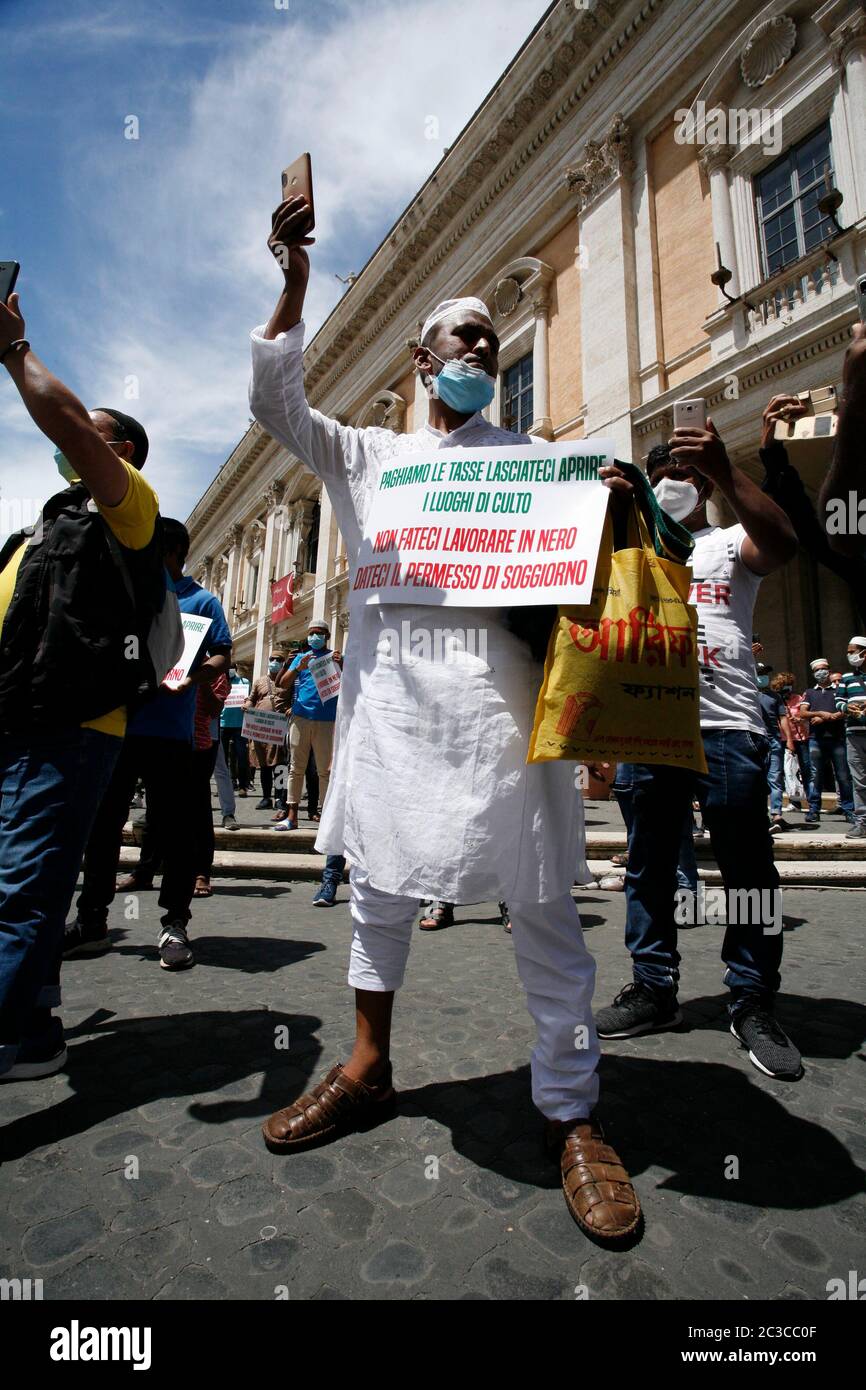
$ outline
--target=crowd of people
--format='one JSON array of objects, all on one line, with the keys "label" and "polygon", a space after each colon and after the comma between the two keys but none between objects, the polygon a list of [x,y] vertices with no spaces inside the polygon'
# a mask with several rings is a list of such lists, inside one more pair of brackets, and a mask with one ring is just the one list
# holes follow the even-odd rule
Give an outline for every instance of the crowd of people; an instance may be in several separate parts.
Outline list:
[{"label": "crowd of people", "polygon": [[[12,537],[0,553],[0,793],[0,1078],[10,1080],[48,1077],[67,1060],[59,1007],[61,959],[107,950],[109,909],[116,890],[144,889],[161,873],[157,943],[161,967],[177,972],[195,963],[190,931],[193,898],[210,896],[215,841],[210,780],[216,779],[223,828],[237,827],[235,798],[249,795],[255,772],[275,832],[296,830],[305,779],[319,778],[312,812],[325,865],[316,903],[331,906],[348,864],[352,936],[348,982],[355,990],[356,1041],[348,1061],[264,1122],[264,1141],[274,1153],[293,1154],[391,1114],[395,1101],[390,1049],[394,997],[403,980],[420,900],[433,904],[423,927],[447,926],[455,904],[498,900],[537,1035],[531,1066],[532,1093],[572,1218],[595,1240],[621,1244],[641,1223],[640,1200],[598,1117],[600,1039],[636,1037],[676,1026],[680,1019],[677,892],[696,890],[693,813],[697,802],[729,899],[722,951],[731,1032],[762,1074],[793,1081],[803,1072],[799,1052],[775,1014],[784,940],[765,904],[779,895],[772,834],[784,831],[785,763],[809,827],[820,820],[825,779],[832,773],[851,836],[866,836],[866,638],[853,636],[837,682],[825,658],[814,659],[808,689],[763,662],[754,642],[753,614],[760,583],[805,547],[846,579],[861,606],[863,547],[828,537],[770,427],[802,409],[798,397],[774,397],[764,414],[763,487],[732,463],[715,425],[678,429],[645,460],[659,504],[693,537],[691,600],[697,608],[701,660],[700,724],[708,771],[703,776],[660,764],[621,764],[614,785],[628,828],[626,945],[633,979],[593,1016],[594,963],[584,940],[572,885],[586,875],[582,801],[570,762],[526,762],[540,673],[535,650],[493,609],[486,611],[487,663],[397,666],[378,650],[384,624],[432,633],[437,611],[425,605],[368,603],[354,611],[339,698],[322,700],[309,668],[314,657],[331,653],[329,625],[314,619],[300,651],[271,651],[266,671],[251,681],[234,664],[231,634],[219,599],[183,572],[191,540],[181,522],[163,517],[143,470],[149,446],[141,424],[115,409],[87,410],[35,355],[15,294],[0,309],[0,358],[38,428],[53,442],[64,487],[45,506],[38,526]],[[446,299],[430,312],[412,357],[428,399],[428,418],[411,434],[350,428],[309,408],[303,384],[303,308],[309,272],[309,205],[297,196],[276,209],[269,244],[284,279],[271,319],[252,333],[251,411],[269,433],[320,477],[354,561],[378,473],[395,459],[439,449],[513,448],[532,439],[491,425],[485,417],[499,374],[499,343],[488,308],[475,298]],[[866,378],[866,329],[858,328],[848,352],[834,466],[840,482],[862,487]],[[147,823],[137,867],[117,885],[122,829],[141,785]],[[209,619],[203,642],[179,682],[166,676],[178,661],[176,615]],[[633,507],[633,484],[617,464],[601,470],[615,518]],[[245,737],[245,711],[285,716],[284,744]],[[721,496],[735,521],[716,525],[709,512]],[[470,628],[478,613],[451,609],[453,623]],[[79,875],[82,884],[73,919],[66,921]]]}]

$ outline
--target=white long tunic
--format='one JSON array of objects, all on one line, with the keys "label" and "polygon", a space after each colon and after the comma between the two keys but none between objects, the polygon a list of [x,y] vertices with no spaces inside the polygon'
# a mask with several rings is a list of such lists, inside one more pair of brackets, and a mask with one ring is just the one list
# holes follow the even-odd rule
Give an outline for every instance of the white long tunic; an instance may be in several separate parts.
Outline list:
[{"label": "white long tunic", "polygon": [[[525,644],[505,629],[497,610],[367,604],[352,611],[336,725],[334,764],[316,847],[323,853],[345,853],[362,868],[375,888],[389,893],[466,903],[504,899],[514,902],[549,902],[571,889],[583,837],[583,802],[574,789],[574,763],[558,762],[527,766],[526,757],[541,673]],[[364,524],[381,470],[399,456],[423,449],[513,445],[534,440],[491,426],[479,412],[447,436],[427,425],[407,436],[376,427],[355,430],[312,410],[305,398],[302,357],[303,323],[272,340],[264,340],[261,327],[252,333],[251,411],[272,437],[305,463],[324,483],[347,548],[352,586]],[[435,658],[434,628],[486,630],[486,657],[453,651],[447,661],[405,655],[384,634],[408,623],[414,645],[425,630]]]}]

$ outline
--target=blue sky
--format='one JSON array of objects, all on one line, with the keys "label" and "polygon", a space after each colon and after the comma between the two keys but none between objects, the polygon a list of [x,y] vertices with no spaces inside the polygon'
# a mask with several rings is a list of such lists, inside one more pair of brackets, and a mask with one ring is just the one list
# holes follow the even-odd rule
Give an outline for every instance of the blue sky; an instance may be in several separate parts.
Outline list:
[{"label": "blue sky", "polygon": [[[148,475],[160,493],[163,513],[185,518],[247,426],[248,330],[268,317],[280,283],[265,243],[283,166],[306,148],[313,153],[318,227],[306,316],[309,338],[343,293],[335,276],[359,270],[548,7],[543,0],[234,0],[0,0],[0,259],[21,261],[19,289],[32,347],[88,405],[116,405],[141,419],[152,439]],[[59,485],[50,445],[31,423],[5,371],[0,378],[0,534],[38,507]],[[128,116],[138,117],[139,139],[124,138]],[[431,114],[439,120],[439,138],[427,138]]]}]

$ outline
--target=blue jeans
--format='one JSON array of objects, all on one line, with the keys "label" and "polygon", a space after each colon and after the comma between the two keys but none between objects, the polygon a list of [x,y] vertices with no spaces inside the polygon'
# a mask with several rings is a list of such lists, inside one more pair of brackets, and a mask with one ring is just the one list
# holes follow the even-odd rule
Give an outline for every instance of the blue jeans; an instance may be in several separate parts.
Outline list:
[{"label": "blue jeans", "polygon": [[122,739],[90,729],[71,729],[31,735],[0,735],[0,1074],[14,1065],[20,1040],[34,1035],[37,1009],[44,1011],[60,1004],[59,974],[65,922],[90,829],[122,745]]},{"label": "blue jeans", "polygon": [[342,883],[346,860],[343,855],[332,854],[327,856],[325,866],[322,873],[321,882],[323,886],[328,882],[333,882],[337,887]]},{"label": "blue jeans", "polygon": [[[698,885],[698,878],[694,844],[694,820],[690,799],[683,825],[676,875],[677,888],[696,893]],[[632,800],[634,764],[618,764],[612,788],[616,796],[628,834],[630,837],[633,818]]]},{"label": "blue jeans", "polygon": [[249,790],[251,783],[248,740],[243,736],[241,726],[225,727],[221,729],[221,741],[226,762],[231,774],[232,782],[240,789]]},{"label": "blue jeans", "polygon": [[852,784],[848,766],[845,739],[821,740],[812,736],[809,741],[809,751],[812,774],[812,780],[809,789],[809,808],[812,815],[820,815],[824,765],[826,760],[830,760],[833,766],[840,809],[847,815],[853,815],[854,808]]},{"label": "blue jeans", "polygon": [[772,737],[769,741],[769,759],[767,775],[767,780],[769,784],[770,804],[770,812],[773,817],[781,817],[783,808],[784,782],[784,763],[785,745],[778,739]]},{"label": "blue jeans", "polygon": [[[626,944],[632,956],[635,980],[658,993],[677,988],[679,977],[674,893],[683,822],[695,790],[727,893],[737,889],[778,890],[779,878],[774,864],[766,801],[768,739],[742,730],[702,730],[709,774],[696,778],[686,770],[652,765],[633,765],[632,818],[625,886],[627,907]],[[778,989],[782,946],[782,931],[767,933],[761,923],[736,923],[736,912],[729,896],[728,919],[721,954],[726,966],[725,982],[731,990],[730,1013],[752,1000],[768,1001]]]}]

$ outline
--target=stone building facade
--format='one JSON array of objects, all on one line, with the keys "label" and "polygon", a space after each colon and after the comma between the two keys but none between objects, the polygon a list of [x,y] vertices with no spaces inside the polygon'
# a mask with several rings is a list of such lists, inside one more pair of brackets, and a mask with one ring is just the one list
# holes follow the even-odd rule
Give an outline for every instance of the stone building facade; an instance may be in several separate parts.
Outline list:
[{"label": "stone building facade", "polygon": [[[866,270],[866,9],[858,0],[796,0],[759,6],[746,0],[556,0],[305,351],[306,383],[311,404],[346,423],[412,431],[426,417],[426,399],[409,356],[424,316],[440,298],[479,293],[491,307],[502,346],[498,390],[488,413],[494,421],[550,440],[613,435],[619,456],[639,461],[671,431],[674,400],[703,396],[734,460],[757,477],[761,413],[774,393],[840,383],[844,351],[857,316],[855,279]],[[311,617],[327,617],[338,646],[347,625],[347,558],[326,496],[310,473],[254,423],[188,518],[193,544],[188,570],[223,597],[241,665],[259,675],[269,651],[302,635]],[[802,556],[762,585],[756,621],[770,661],[802,675],[817,652],[842,662],[847,638],[861,627],[845,586]],[[294,614],[272,622],[270,581],[294,577]],[[835,190],[843,196],[834,222],[817,203]],[[816,496],[824,468],[813,464],[803,479]]]}]

